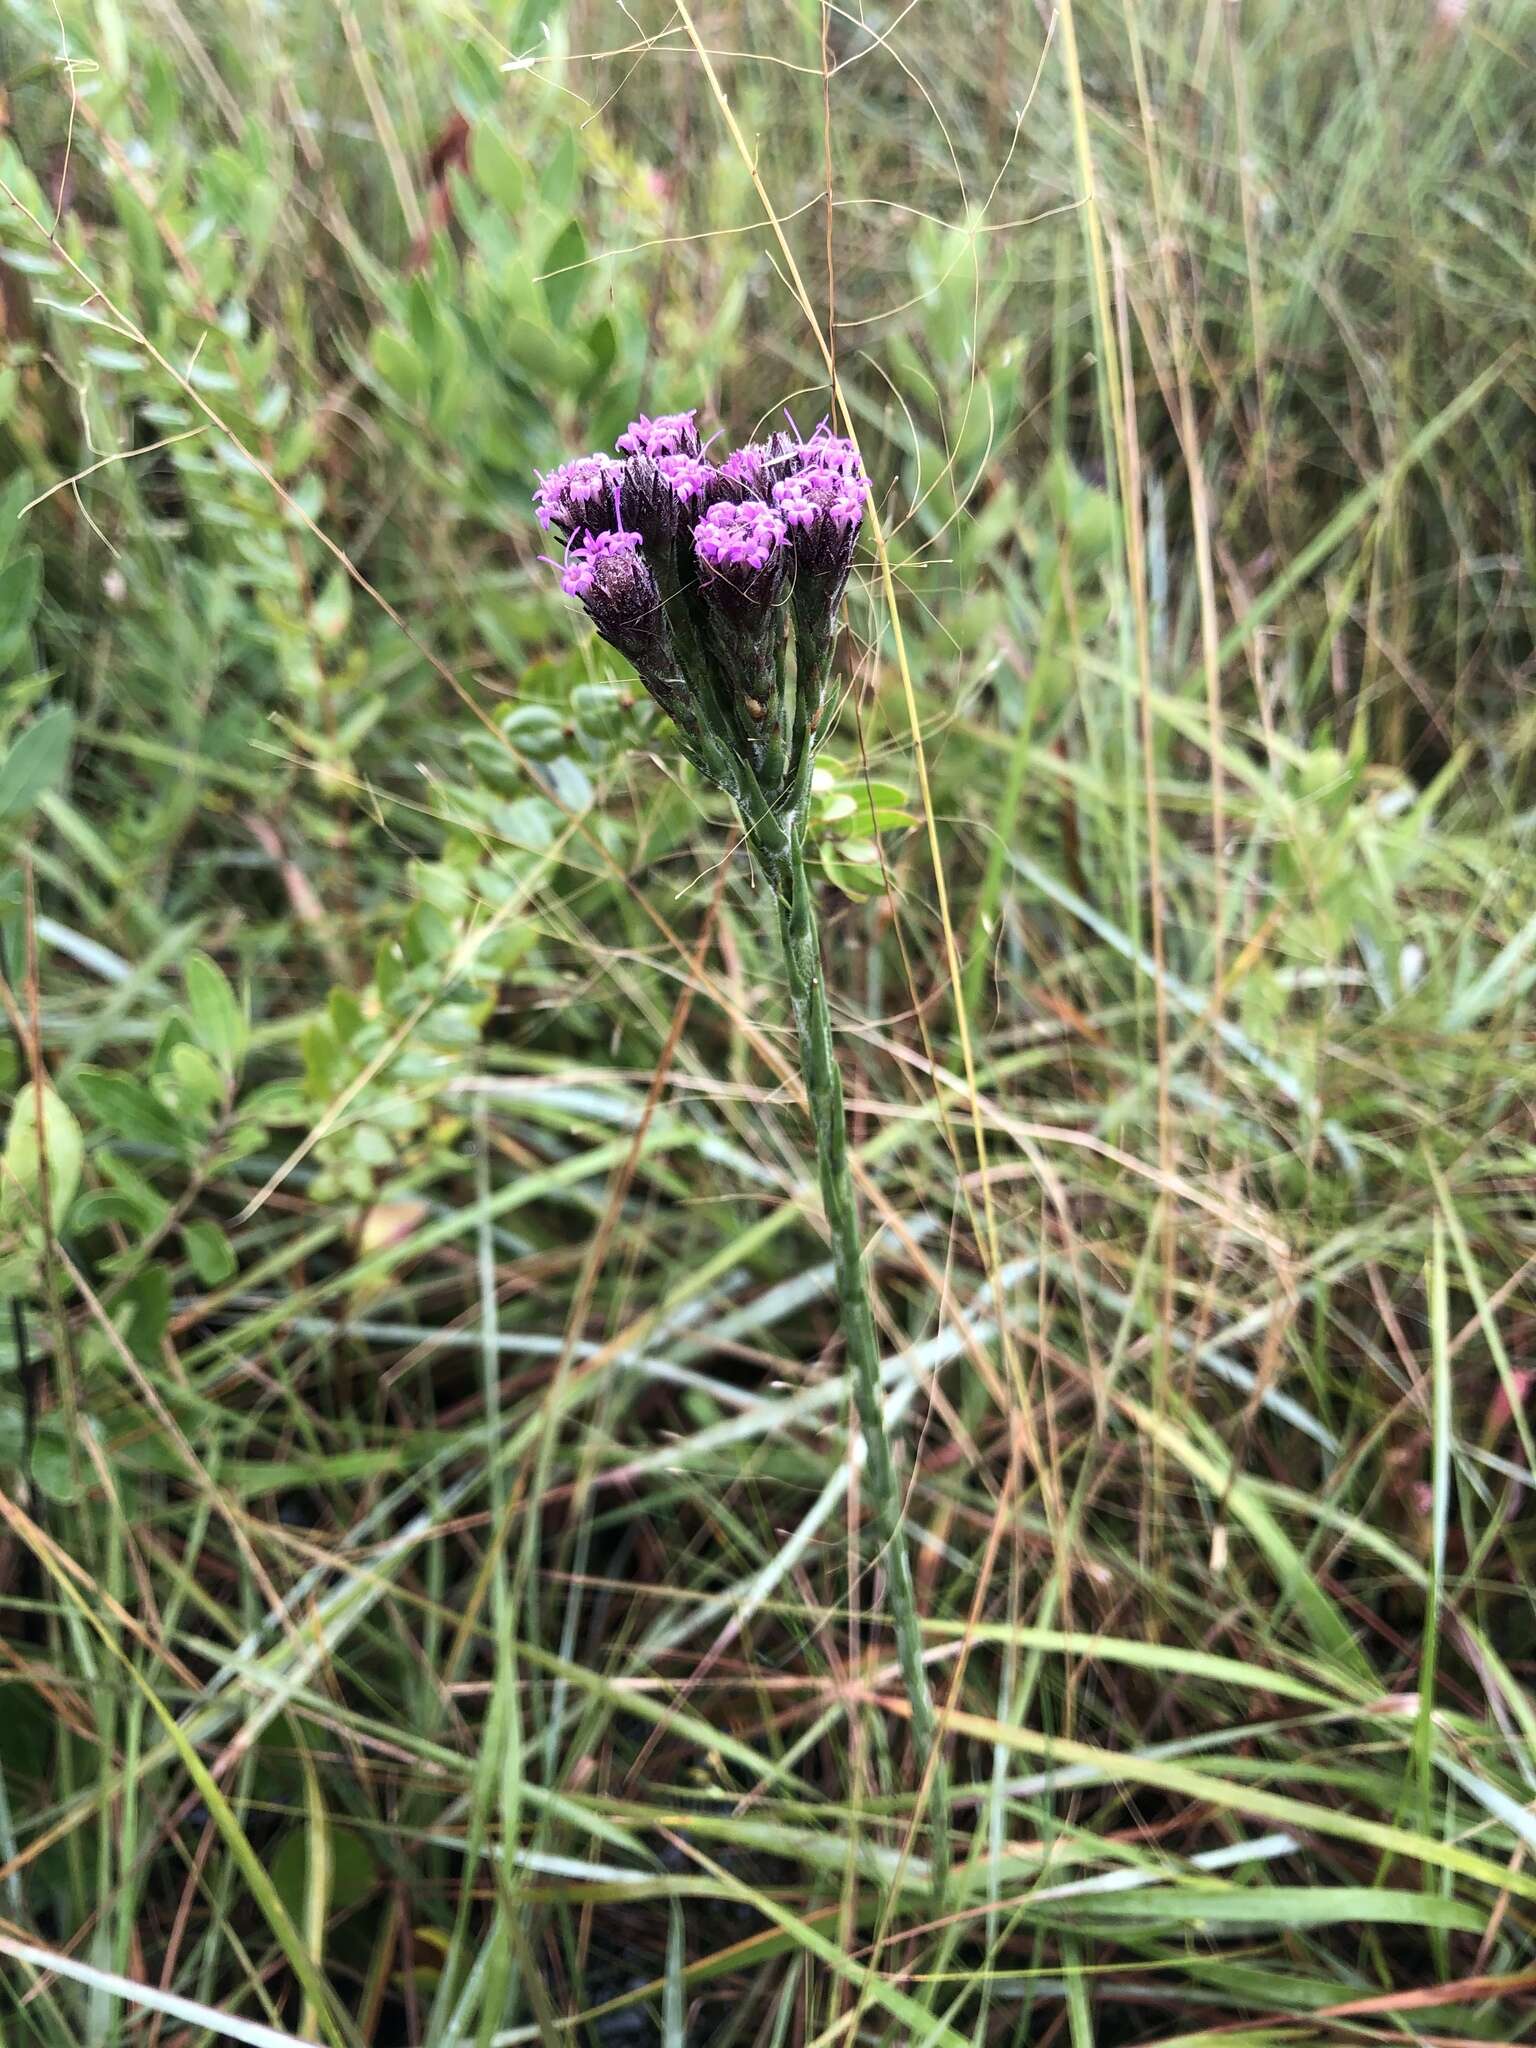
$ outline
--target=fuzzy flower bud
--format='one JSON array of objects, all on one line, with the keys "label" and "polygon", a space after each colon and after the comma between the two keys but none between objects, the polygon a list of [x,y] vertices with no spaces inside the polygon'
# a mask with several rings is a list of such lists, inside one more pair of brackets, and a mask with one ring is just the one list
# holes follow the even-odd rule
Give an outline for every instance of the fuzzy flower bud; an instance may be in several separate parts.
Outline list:
[{"label": "fuzzy flower bud", "polygon": [[616,447],[621,454],[649,456],[654,459],[680,454],[697,456],[700,450],[700,439],[696,422],[696,408],[684,412],[650,418],[644,414],[631,422],[625,432],[617,436]]},{"label": "fuzzy flower bud", "polygon": [[633,456],[618,468],[618,490],[621,527],[639,534],[655,565],[667,563],[681,520],[681,508],[676,491],[655,460],[645,455]]},{"label": "fuzzy flower bud", "polygon": [[568,537],[579,531],[599,532],[613,529],[618,524],[617,491],[622,466],[604,454],[590,454],[565,463],[540,478],[533,498],[539,525],[547,531],[553,528]]},{"label": "fuzzy flower bud", "polygon": [[560,580],[563,593],[580,600],[600,635],[633,663],[646,687],[666,711],[680,723],[686,720],[686,698],[680,681],[667,617],[653,572],[646,561],[639,532],[618,529],[584,534],[569,547]]}]

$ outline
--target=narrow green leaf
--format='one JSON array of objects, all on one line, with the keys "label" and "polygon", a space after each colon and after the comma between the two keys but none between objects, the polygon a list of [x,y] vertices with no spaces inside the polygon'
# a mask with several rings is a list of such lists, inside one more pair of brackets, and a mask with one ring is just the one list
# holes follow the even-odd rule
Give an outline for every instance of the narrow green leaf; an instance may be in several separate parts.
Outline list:
[{"label": "narrow green leaf", "polygon": [[50,1220],[55,1231],[60,1227],[78,1188],[84,1153],[83,1137],[76,1119],[61,1097],[46,1083],[40,1091],[29,1083],[19,1089],[12,1108],[0,1172],[0,1218],[17,1228],[38,1219],[45,1176]]},{"label": "narrow green leaf", "polygon": [[133,1142],[168,1147],[180,1156],[186,1144],[182,1126],[138,1077],[123,1072],[86,1066],[78,1070],[73,1082],[88,1112],[114,1134]]},{"label": "narrow green leaf", "polygon": [[514,220],[521,214],[525,197],[526,183],[520,162],[501,134],[496,124],[488,121],[475,129],[470,146],[470,163],[475,182]]},{"label": "narrow green leaf", "polygon": [[552,323],[562,330],[569,322],[584,283],[584,268],[587,252],[586,240],[579,222],[573,217],[546,248],[542,262],[543,288]]},{"label": "narrow green leaf", "polygon": [[228,1074],[237,1071],[243,1058],[248,1036],[244,1010],[222,969],[204,952],[195,952],[186,961],[184,978],[193,1024],[202,1045]]},{"label": "narrow green leaf", "polygon": [[1078,1900],[1054,1902],[1040,1911],[1076,1917],[1077,1907],[1086,1921],[1173,1922],[1196,1929],[1302,1929],[1349,1923],[1426,1927],[1477,1934],[1486,1927],[1486,1911],[1469,1903],[1431,1893],[1386,1888],[1313,1886],[1309,1887],[1258,1886],[1220,1890],[1158,1886],[1132,1892],[1089,1895]]},{"label": "narrow green leaf", "polygon": [[225,1232],[214,1222],[204,1219],[183,1225],[182,1236],[188,1258],[200,1282],[205,1286],[216,1286],[229,1279],[237,1269],[236,1255]]},{"label": "narrow green leaf", "polygon": [[[1069,1738],[1047,1736],[984,1716],[950,1710],[945,1719],[949,1731],[1041,1759],[1048,1767],[1085,1766],[1115,1785],[1146,1785],[1191,1800],[1273,1821],[1292,1830],[1350,1841],[1469,1878],[1497,1893],[1505,1890],[1536,1901],[1536,1877],[1481,1855],[1463,1845],[1355,1813],[1337,1805],[1321,1805],[1192,1767],[1177,1760],[1101,1748]],[[892,1698],[884,1702],[888,1713],[902,1713],[904,1704]]]},{"label": "narrow green leaf", "polygon": [[42,711],[12,744],[0,769],[0,823],[17,821],[29,813],[45,793],[61,784],[68,761],[74,716],[68,707],[60,705]]}]

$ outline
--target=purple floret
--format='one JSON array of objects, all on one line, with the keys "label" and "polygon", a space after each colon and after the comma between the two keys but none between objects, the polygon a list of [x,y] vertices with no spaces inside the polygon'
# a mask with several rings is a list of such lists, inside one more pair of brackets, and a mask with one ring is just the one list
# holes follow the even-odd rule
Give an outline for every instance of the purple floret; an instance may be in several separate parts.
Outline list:
[{"label": "purple floret", "polygon": [[773,486],[773,502],[790,528],[808,530],[825,521],[840,529],[853,529],[861,523],[869,486],[858,468],[818,466],[806,468]]},{"label": "purple floret", "polygon": [[799,452],[803,444],[787,433],[777,432],[763,440],[745,444],[727,456],[720,468],[720,478],[740,496],[767,497],[775,481],[782,478],[799,466]]},{"label": "purple floret", "polygon": [[564,594],[584,601],[597,591],[608,601],[630,592],[631,586],[642,596],[642,587],[650,578],[640,554],[641,536],[637,533],[622,531],[603,531],[585,534],[569,548],[560,580]]},{"label": "purple floret", "polygon": [[720,467],[722,476],[734,484],[755,485],[763,480],[768,444],[763,442],[745,444],[729,453]]},{"label": "purple floret", "polygon": [[701,501],[717,473],[712,464],[693,454],[680,452],[657,457],[657,467],[672,489],[680,504],[687,505]]},{"label": "purple floret", "polygon": [[786,524],[780,512],[759,499],[717,502],[693,528],[692,543],[698,566],[701,595],[726,625],[749,641],[756,641],[767,631],[782,593],[789,559]]},{"label": "purple floret", "polygon": [[625,432],[618,436],[616,446],[620,453],[628,455],[647,455],[659,461],[663,457],[677,455],[698,455],[700,447],[695,408],[684,412],[650,418],[644,414],[631,422]]},{"label": "purple floret", "polygon": [[717,474],[734,496],[776,497],[777,487],[808,470],[834,470],[862,480],[863,470],[856,446],[849,438],[831,433],[824,419],[807,439],[797,433],[780,430],[759,441],[746,444],[726,458]]},{"label": "purple floret", "polygon": [[787,537],[784,517],[771,506],[757,499],[716,504],[694,528],[694,545],[701,562],[716,570],[743,568],[757,572],[768,568]]},{"label": "purple floret", "polygon": [[838,469],[850,474],[863,475],[863,468],[857,447],[850,438],[832,433],[824,420],[802,446],[802,458],[805,466]]},{"label": "purple floret", "polygon": [[592,454],[565,463],[540,478],[534,494],[534,504],[539,523],[546,531],[554,528],[568,535],[583,529],[594,531],[609,529],[617,522],[616,494],[622,465],[604,454]]}]

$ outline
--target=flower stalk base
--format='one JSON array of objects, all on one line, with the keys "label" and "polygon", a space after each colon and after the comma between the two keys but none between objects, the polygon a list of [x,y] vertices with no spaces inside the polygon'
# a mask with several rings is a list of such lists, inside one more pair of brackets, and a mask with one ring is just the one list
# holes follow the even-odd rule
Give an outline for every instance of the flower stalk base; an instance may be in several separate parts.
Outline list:
[{"label": "flower stalk base", "polygon": [[780,932],[809,1111],[815,1138],[820,1189],[831,1242],[841,1322],[854,1401],[865,1451],[864,1488],[872,1510],[886,1573],[898,1663],[911,1714],[914,1743],[922,1779],[930,1785],[934,1886],[941,1891],[947,1860],[948,1812],[947,1781],[926,1669],[913,1573],[905,1533],[901,1490],[884,1424],[878,1342],[866,1278],[858,1208],[848,1149],[846,1113],[823,975],[817,918],[800,831],[792,826],[787,858],[775,879]]}]

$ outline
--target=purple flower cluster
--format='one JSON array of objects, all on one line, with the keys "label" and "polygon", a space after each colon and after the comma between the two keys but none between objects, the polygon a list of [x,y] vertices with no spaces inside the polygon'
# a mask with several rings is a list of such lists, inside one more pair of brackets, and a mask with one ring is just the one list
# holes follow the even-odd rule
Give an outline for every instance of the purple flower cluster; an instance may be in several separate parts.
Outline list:
[{"label": "purple flower cluster", "polygon": [[680,504],[704,503],[712,481],[717,473],[714,466],[695,453],[678,452],[657,457],[657,468],[674,492]]},{"label": "purple flower cluster", "polygon": [[566,462],[539,479],[534,495],[534,506],[540,526],[546,531],[555,528],[568,537],[582,530],[600,530],[612,526],[617,518],[617,494],[623,465],[603,454],[592,454]]},{"label": "purple flower cluster", "polygon": [[720,466],[722,483],[738,495],[766,497],[776,479],[787,474],[798,462],[803,443],[794,436],[780,431],[760,441],[748,443],[731,452]]},{"label": "purple flower cluster", "polygon": [[803,445],[805,460],[811,465],[837,469],[863,477],[863,468],[857,447],[850,438],[832,433],[825,419],[817,427],[811,436]]},{"label": "purple flower cluster", "polygon": [[798,634],[802,640],[827,639],[845,589],[870,489],[853,445],[840,437],[819,434],[805,444],[806,453],[800,467],[773,485],[772,498],[793,536],[796,555],[794,598]]},{"label": "purple flower cluster", "polygon": [[723,715],[742,726],[732,745],[745,744],[754,762],[771,757],[784,673],[782,646],[785,621],[794,620],[797,729],[815,730],[838,604],[845,588],[870,491],[856,446],[821,423],[809,437],[781,430],[734,450],[717,464],[706,457],[693,409],[634,420],[616,440],[617,457],[597,453],[568,461],[540,479],[533,498],[539,523],[566,539],[561,588],[582,603],[601,635],[633,660],[649,690],[689,735]]},{"label": "purple flower cluster", "polygon": [[761,641],[772,629],[789,565],[786,524],[780,513],[760,499],[717,501],[693,528],[692,540],[699,571],[699,594],[717,609],[733,632],[750,642]]},{"label": "purple flower cluster", "polygon": [[758,499],[715,503],[693,530],[694,545],[701,564],[713,571],[761,571],[772,566],[786,540],[786,524],[780,513]]},{"label": "purple flower cluster", "polygon": [[869,487],[862,474],[838,468],[819,466],[802,469],[773,486],[773,501],[788,526],[812,529],[823,519],[840,528],[857,528],[861,521]]},{"label": "purple flower cluster", "polygon": [[681,454],[696,456],[700,453],[700,439],[696,423],[696,408],[684,412],[652,418],[642,414],[617,439],[615,446],[623,455],[647,455],[655,459]]},{"label": "purple flower cluster", "polygon": [[587,534],[568,549],[561,577],[562,591],[569,596],[584,600],[601,586],[604,592],[618,598],[646,574],[639,533],[624,531],[600,531]]}]

